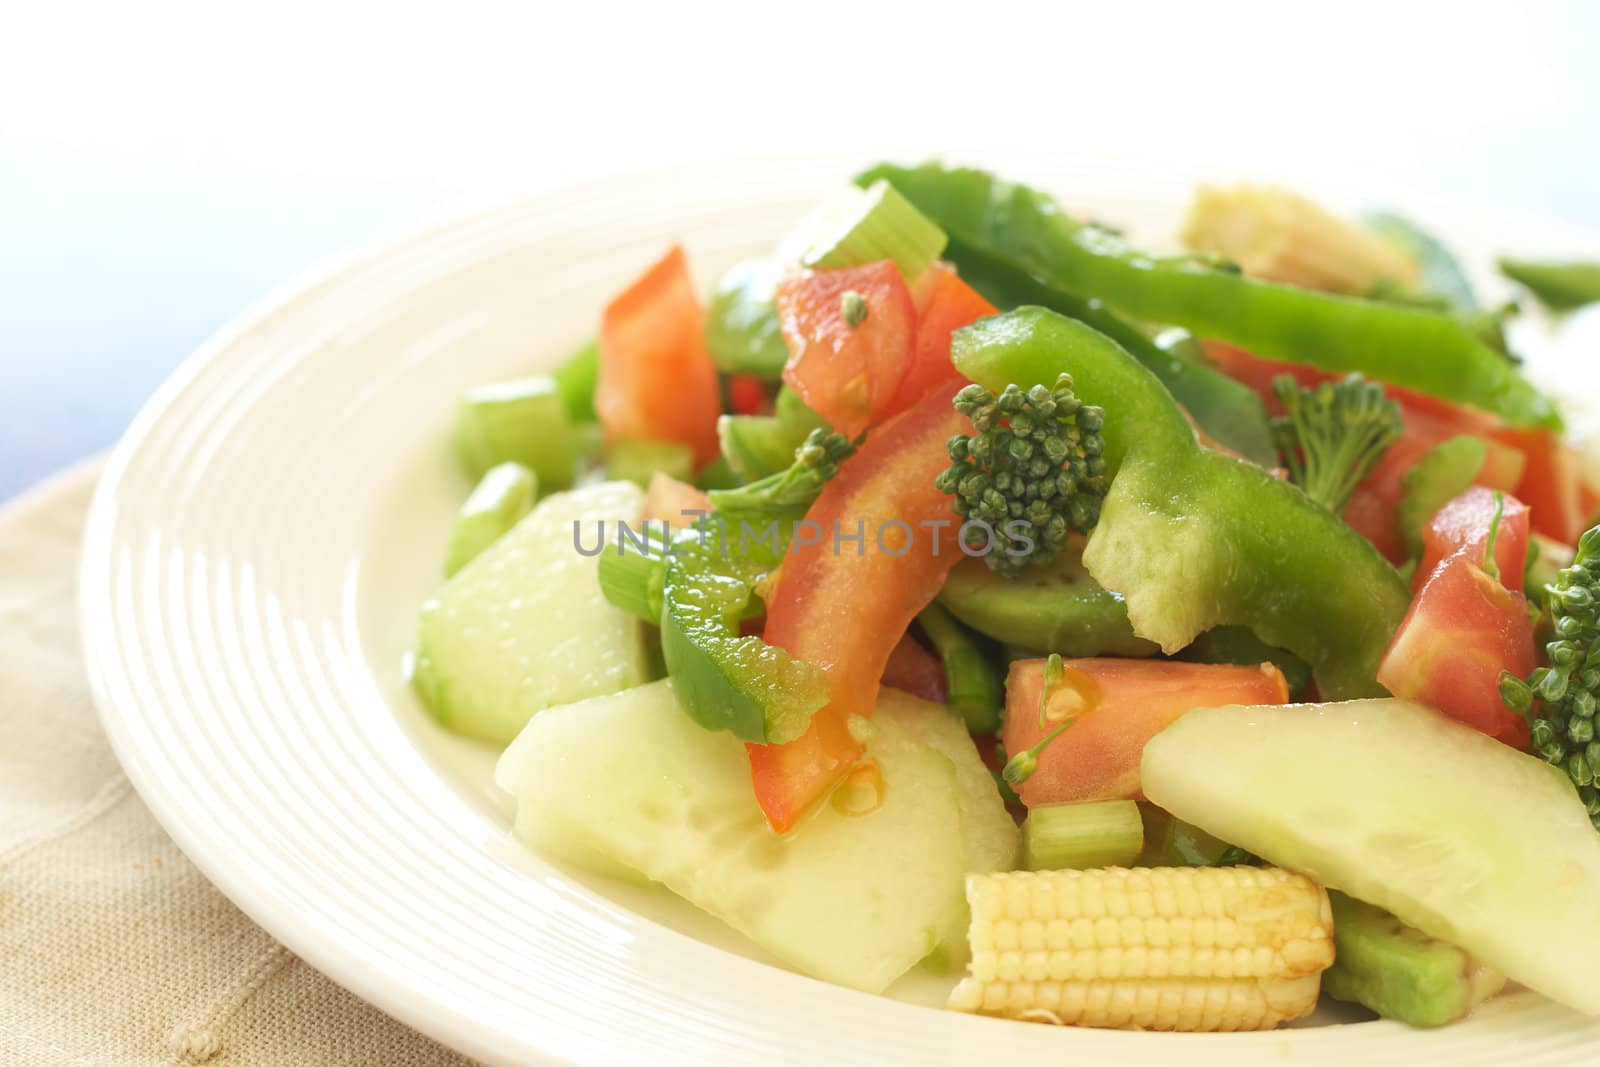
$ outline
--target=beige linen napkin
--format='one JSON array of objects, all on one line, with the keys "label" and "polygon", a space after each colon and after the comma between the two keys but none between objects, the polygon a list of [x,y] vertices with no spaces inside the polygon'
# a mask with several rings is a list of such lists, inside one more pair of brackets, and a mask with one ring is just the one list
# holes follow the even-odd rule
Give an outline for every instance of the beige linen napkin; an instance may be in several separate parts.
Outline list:
[{"label": "beige linen napkin", "polygon": [[176,848],[135,795],[106,742],[87,690],[76,626],[76,572],[80,535],[97,468],[84,465],[0,510],[0,1063],[11,1065],[289,1067],[356,1064],[401,1067],[469,1062],[380,1013],[303,963],[233,907]]}]

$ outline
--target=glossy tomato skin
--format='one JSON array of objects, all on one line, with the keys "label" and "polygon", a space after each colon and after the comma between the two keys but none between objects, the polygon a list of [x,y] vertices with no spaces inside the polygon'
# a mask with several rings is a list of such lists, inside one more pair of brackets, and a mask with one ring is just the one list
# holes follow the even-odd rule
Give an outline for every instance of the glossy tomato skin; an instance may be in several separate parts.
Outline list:
[{"label": "glossy tomato skin", "polygon": [[[1413,581],[1414,588],[1420,588],[1447,557],[1466,551],[1470,560],[1481,567],[1485,562],[1485,550],[1495,508],[1494,493],[1485,488],[1475,487],[1452,499],[1431,518],[1423,534],[1424,551]],[[1513,495],[1501,493],[1501,519],[1495,543],[1495,559],[1503,582],[1510,589],[1520,589],[1526,563],[1530,526],[1530,509]]]},{"label": "glossy tomato skin", "polygon": [[[1027,806],[1084,801],[1143,798],[1139,774],[1142,752],[1149,739],[1191,709],[1204,706],[1282,704],[1289,698],[1285,677],[1273,665],[1242,666],[1101,657],[1065,660],[1066,682],[1053,693],[1050,709],[1063,714],[1073,708],[1084,708],[1070,727],[1040,752],[1036,771],[1016,788],[1019,796]],[[1039,701],[1043,686],[1043,659],[1013,661],[1007,680],[1003,739],[1006,752],[1013,755],[1031,747],[1059,722],[1039,726]]]},{"label": "glossy tomato skin", "polygon": [[718,455],[716,424],[722,406],[716,370],[701,341],[703,314],[682,247],[675,246],[603,310],[600,337],[600,369],[595,398],[596,413],[608,440],[643,439],[674,441],[692,446],[697,466],[708,463]]},{"label": "glossy tomato skin", "polygon": [[1527,458],[1526,468],[1516,487],[1517,495],[1530,507],[1533,530],[1569,545],[1575,545],[1583,531],[1588,517],[1584,510],[1578,458],[1575,451],[1550,430],[1503,427],[1494,432],[1497,440],[1522,452]]},{"label": "glossy tomato skin", "polygon": [[1487,573],[1462,550],[1441,562],[1420,589],[1381,662],[1377,678],[1393,695],[1422,702],[1463,723],[1524,750],[1529,742],[1527,720],[1504,707],[1497,686],[1502,669],[1525,678],[1536,665],[1534,634],[1524,597]]},{"label": "glossy tomato skin", "polygon": [[[797,533],[768,604],[764,640],[803,660],[823,666],[828,671],[829,703],[816,713],[806,734],[784,745],[748,745],[756,796],[774,829],[782,833],[841,779],[864,751],[847,728],[852,715],[871,716],[889,656],[915,616],[936,596],[950,567],[963,557],[954,539],[958,519],[933,481],[948,464],[946,441],[957,433],[971,433],[971,423],[951,407],[957,382],[931,392],[910,409],[873,430],[813,503]],[[864,535],[859,551],[853,538],[859,529]]]},{"label": "glossy tomato skin", "polygon": [[[914,304],[897,267],[891,260],[850,268],[793,272],[780,282],[775,300],[790,354],[781,377],[810,407],[846,436],[854,438],[887,414],[909,366],[917,326]],[[847,292],[860,296],[866,315],[853,324],[845,316],[844,299]]]},{"label": "glossy tomato skin", "polygon": [[954,367],[950,354],[951,333],[956,330],[997,312],[996,308],[958,277],[954,267],[941,261],[933,263],[918,280],[912,295],[917,310],[918,322],[909,365],[898,389],[888,406],[888,415],[907,409],[933,388],[962,377]]}]

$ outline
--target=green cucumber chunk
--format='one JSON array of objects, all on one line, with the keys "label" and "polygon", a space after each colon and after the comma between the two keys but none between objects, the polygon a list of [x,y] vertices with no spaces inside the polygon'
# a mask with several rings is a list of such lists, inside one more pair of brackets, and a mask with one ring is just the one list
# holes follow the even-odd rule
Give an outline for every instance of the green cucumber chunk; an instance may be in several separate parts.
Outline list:
[{"label": "green cucumber chunk", "polygon": [[875,722],[867,753],[878,769],[871,807],[825,801],[786,836],[772,832],[751,791],[745,747],[726,732],[704,731],[681,713],[674,682],[663,681],[540,714],[499,761],[495,780],[518,800],[517,834],[526,844],[571,862],[624,867],[660,884],[740,931],[783,963],[803,974],[876,993],[937,949],[960,950],[951,940],[966,924],[963,882],[970,856],[963,833],[962,778],[948,757],[899,726],[893,713]]},{"label": "green cucumber chunk", "polygon": [[1462,949],[1412,928],[1386,911],[1336,891],[1328,892],[1334,920],[1335,964],[1322,974],[1322,991],[1335,999],[1360,1003],[1382,1017],[1421,1027],[1440,1026],[1464,1018],[1478,1004],[1504,986],[1505,976],[1478,963]]},{"label": "green cucumber chunk", "polygon": [[556,369],[552,376],[561,395],[569,417],[575,422],[593,423],[598,420],[593,403],[599,377],[599,351],[597,342],[591,341]]},{"label": "green cucumber chunk", "polygon": [[1089,869],[1099,867],[1132,865],[1144,848],[1144,826],[1137,803],[1129,799],[1036,806],[1030,808],[1022,829],[1025,868],[1031,870]]},{"label": "green cucumber chunk", "polygon": [[1134,636],[1122,598],[1104,589],[1090,577],[1081,560],[1081,541],[1076,540],[1048,567],[1029,568],[1015,580],[993,572],[981,559],[964,560],[952,569],[937,601],[964,625],[1005,644],[1057,652],[1066,657],[1119,656],[1149,656],[1158,651],[1156,644]]},{"label": "green cucumber chunk", "polygon": [[1477,437],[1461,435],[1446,440],[1428,451],[1414,467],[1402,476],[1403,497],[1399,507],[1399,519],[1402,535],[1411,558],[1421,558],[1425,528],[1436,512],[1451,500],[1470,488],[1481,470],[1487,454],[1486,444]]},{"label": "green cucumber chunk", "polygon": [[931,604],[917,616],[917,624],[933,645],[939,657],[946,680],[947,706],[959,714],[971,734],[990,734],[1000,730],[1005,699],[1003,676],[984,642],[959,624],[948,612],[937,604]]},{"label": "green cucumber chunk", "polygon": [[703,330],[704,345],[717,367],[725,373],[747,373],[766,378],[778,378],[789,356],[775,305],[776,288],[785,271],[785,263],[774,258],[762,258],[742,262],[729,269],[722,277],[711,294]]},{"label": "green cucumber chunk", "polygon": [[907,284],[915,282],[943,251],[947,242],[946,234],[886,180],[875,181],[863,189],[850,185],[825,204],[818,219],[815,239],[801,259],[804,267],[827,269],[851,267],[886,260],[894,260]]},{"label": "green cucumber chunk", "polygon": [[648,484],[652,475],[659,471],[679,481],[688,482],[694,478],[694,456],[692,448],[679,442],[641,439],[624,439],[612,442],[607,449],[606,461],[608,474],[614,479],[630,481],[642,487]]},{"label": "green cucumber chunk", "polygon": [[537,477],[521,463],[507,462],[491,468],[479,482],[458,512],[449,537],[444,568],[446,577],[451,577],[512,528],[531,511],[537,496]]},{"label": "green cucumber chunk", "polygon": [[1200,708],[1190,711],[1145,744],[1141,781],[1150,802],[1273,863],[1387,910],[1430,936],[1447,941],[1537,992],[1588,1015],[1600,1015],[1600,989],[1592,966],[1600,951],[1600,838],[1565,772],[1409,700],[1381,699],[1281,706]]},{"label": "green cucumber chunk", "polygon": [[597,579],[598,559],[578,552],[575,535],[587,551],[604,521],[607,532],[619,521],[635,523],[644,499],[641,491],[630,483],[608,482],[546,497],[518,524],[445,583],[421,608],[412,684],[441,725],[456,733],[503,746],[541,709],[635,686],[649,677],[650,666],[640,621],[606,602]]},{"label": "green cucumber chunk", "polygon": [[794,461],[796,448],[804,441],[804,433],[798,436],[776,416],[742,415],[723,415],[718,418],[717,429],[722,456],[735,476],[743,482],[752,482],[787,469]]},{"label": "green cucumber chunk", "polygon": [[571,485],[582,446],[555,378],[541,376],[479,387],[466,392],[458,401],[456,435],[457,451],[473,479],[481,478],[489,469],[507,461],[520,463],[535,473],[544,489],[562,489]]}]

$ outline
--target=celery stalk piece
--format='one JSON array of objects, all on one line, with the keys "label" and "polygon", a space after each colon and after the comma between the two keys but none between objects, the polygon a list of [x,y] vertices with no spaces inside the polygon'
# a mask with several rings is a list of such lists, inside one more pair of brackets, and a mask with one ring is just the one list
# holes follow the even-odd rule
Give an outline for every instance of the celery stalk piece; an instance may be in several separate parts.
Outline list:
[{"label": "celery stalk piece", "polygon": [[787,469],[793,461],[795,449],[805,440],[805,432],[796,435],[775,416],[743,415],[724,415],[718,418],[717,428],[721,452],[733,474],[742,482],[750,482]]},{"label": "celery stalk piece", "polygon": [[915,282],[943,251],[947,242],[946,234],[885,180],[878,180],[865,189],[849,188],[824,207],[824,219],[818,223],[817,236],[801,260],[809,268],[840,268],[893,259],[908,284]]},{"label": "celery stalk piece", "polygon": [[521,463],[507,462],[491,468],[478,483],[458,513],[449,538],[444,568],[446,577],[450,577],[502,536],[531,511],[537,495],[537,476]]},{"label": "celery stalk piece", "polygon": [[698,473],[694,481],[696,487],[706,491],[734,488],[742,484],[742,480],[737,476],[725,458],[719,456]]},{"label": "celery stalk piece", "polygon": [[663,586],[667,543],[658,528],[648,528],[641,533],[640,545],[619,535],[616,545],[606,545],[598,560],[598,578],[602,594],[609,603],[636,616],[653,625],[659,625],[663,603]]},{"label": "celery stalk piece", "polygon": [[598,342],[591,341],[565,361],[554,372],[552,376],[561,395],[570,418],[576,422],[596,422],[597,416],[594,407],[594,397],[598,382],[599,370],[599,357]]},{"label": "celery stalk piece", "polygon": [[1039,806],[1030,809],[1022,828],[1025,868],[1033,870],[1084,869],[1106,866],[1127,866],[1134,862],[1143,850],[1144,828],[1138,805],[1132,800],[1103,801]]},{"label": "celery stalk piece", "polygon": [[613,442],[609,447],[607,455],[607,466],[610,477],[634,482],[642,487],[648,483],[652,474],[660,471],[678,480],[687,482],[693,479],[693,451],[689,446],[676,442],[639,439],[626,439]]},{"label": "celery stalk piece", "polygon": [[1005,695],[1001,674],[976,637],[962,626],[942,607],[932,603],[918,615],[917,622],[934,646],[941,660],[947,683],[947,705],[960,713],[971,734],[993,733],[1000,728]]},{"label": "celery stalk piece", "polygon": [[456,431],[457,450],[472,477],[480,478],[491,468],[506,462],[518,462],[536,473],[541,489],[562,489],[571,485],[583,443],[570,418],[560,388],[550,375],[482,386],[465,392],[458,403]]},{"label": "celery stalk piece", "polygon": [[1456,496],[1470,488],[1482,468],[1487,452],[1484,442],[1476,437],[1460,435],[1441,442],[1424,455],[1411,470],[1402,475],[1401,481],[1405,492],[1398,509],[1398,519],[1409,557],[1417,560],[1422,556],[1424,530],[1435,513]]}]

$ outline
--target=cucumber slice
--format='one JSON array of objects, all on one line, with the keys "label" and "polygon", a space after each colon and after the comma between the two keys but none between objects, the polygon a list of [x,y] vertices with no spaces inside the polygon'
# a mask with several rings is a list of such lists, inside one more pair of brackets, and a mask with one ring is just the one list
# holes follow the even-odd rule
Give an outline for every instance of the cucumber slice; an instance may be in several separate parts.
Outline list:
[{"label": "cucumber slice", "polygon": [[638,685],[646,679],[650,668],[640,622],[604,600],[597,575],[598,559],[575,551],[575,523],[585,547],[592,545],[602,521],[613,538],[616,521],[637,521],[644,493],[629,483],[606,482],[546,498],[523,520],[447,582],[422,608],[412,680],[416,689],[441,724],[452,731],[495,744],[507,744],[538,710]]},{"label": "cucumber slice", "polygon": [[471,476],[479,479],[491,468],[505,462],[518,462],[533,470],[546,490],[570,487],[583,443],[570,418],[562,392],[553,377],[543,376],[479,387],[464,393],[458,404],[456,434],[457,449]]},{"label": "cucumber slice", "polygon": [[1076,540],[1051,566],[1030,568],[1015,580],[995,573],[980,559],[964,560],[951,570],[938,601],[963,624],[1005,644],[1057,652],[1068,658],[1104,655],[1149,656],[1159,651],[1156,645],[1134,635],[1121,597],[1104,589],[1091,578],[1081,561],[1082,541]]},{"label": "cucumber slice", "polygon": [[949,759],[900,728],[893,715],[877,723],[868,749],[881,777],[877,808],[855,815],[839,799],[824,803],[787,836],[774,835],[754,798],[744,746],[728,733],[701,730],[680,709],[669,680],[540,714],[500,759],[495,780],[518,799],[517,833],[534,848],[571,847],[574,842],[659,882],[739,930],[788,965],[814,977],[873,992],[881,991],[965,924],[963,881],[965,864],[956,770]]},{"label": "cucumber slice", "polygon": [[448,544],[444,569],[447,577],[452,576],[502,536],[531,511],[537,494],[537,478],[529,469],[520,464],[512,462],[496,466],[486,473],[464,503],[452,527]]},{"label": "cucumber slice", "polygon": [[1146,797],[1174,815],[1283,867],[1387,910],[1431,936],[1449,942],[1545,996],[1590,1015],[1600,1015],[1600,989],[1593,961],[1600,957],[1600,840],[1566,773],[1419,705],[1400,700],[1360,700],[1331,704],[1193,709],[1145,745],[1141,776]]}]

